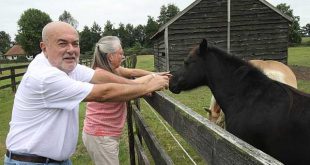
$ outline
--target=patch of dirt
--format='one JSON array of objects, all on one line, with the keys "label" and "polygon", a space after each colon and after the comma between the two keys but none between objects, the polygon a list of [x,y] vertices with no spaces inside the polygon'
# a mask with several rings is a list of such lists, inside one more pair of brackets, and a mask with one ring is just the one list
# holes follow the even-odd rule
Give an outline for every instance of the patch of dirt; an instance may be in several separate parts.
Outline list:
[{"label": "patch of dirt", "polygon": [[292,69],[295,74],[297,79],[310,81],[310,67],[301,66],[291,65],[289,67]]}]

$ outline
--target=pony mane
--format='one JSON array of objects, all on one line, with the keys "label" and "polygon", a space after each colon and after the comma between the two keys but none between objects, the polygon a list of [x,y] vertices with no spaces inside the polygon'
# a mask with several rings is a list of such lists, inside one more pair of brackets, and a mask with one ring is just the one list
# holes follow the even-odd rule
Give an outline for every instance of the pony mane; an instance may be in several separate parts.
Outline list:
[{"label": "pony mane", "polygon": [[221,57],[225,57],[222,59],[229,60],[238,61],[238,64],[243,65],[248,65],[252,66],[252,65],[245,61],[239,58],[233,54],[228,52],[225,50],[213,45],[208,45],[208,50],[215,52],[216,54],[220,54],[223,56]]},{"label": "pony mane", "polygon": [[[220,58],[220,60],[226,61],[228,62],[233,61],[234,67],[237,68],[238,68],[236,74],[243,74],[240,76],[240,80],[243,80],[246,76],[256,77],[258,81],[259,80],[265,81],[267,80],[265,79],[269,79],[268,76],[265,75],[261,69],[259,69],[248,62],[243,60],[231,53],[229,53],[225,50],[211,44],[208,44],[208,48],[207,51],[213,52],[217,58]],[[266,81],[268,82],[270,82],[270,81]],[[272,81],[274,80],[270,80]]]}]

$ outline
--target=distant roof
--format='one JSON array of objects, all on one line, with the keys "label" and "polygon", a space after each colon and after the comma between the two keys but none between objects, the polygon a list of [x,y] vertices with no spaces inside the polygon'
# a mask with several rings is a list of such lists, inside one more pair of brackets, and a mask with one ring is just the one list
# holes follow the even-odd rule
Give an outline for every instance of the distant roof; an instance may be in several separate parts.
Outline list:
[{"label": "distant roof", "polygon": [[8,50],[4,55],[9,56],[21,55],[25,55],[26,54],[24,50],[21,45],[15,44],[17,45],[15,45]]},{"label": "distant roof", "polygon": [[[171,19],[166,23],[160,27],[158,31],[151,37],[151,39],[158,35],[160,33],[167,27],[174,22],[180,17],[186,13],[188,11],[195,6],[200,2],[203,0],[197,0],[195,1],[183,10],[179,12],[176,16]],[[284,18],[290,22],[294,21],[292,20],[294,19],[289,16],[283,13],[278,9],[271,4],[269,3],[265,0],[258,0],[276,12]]]}]

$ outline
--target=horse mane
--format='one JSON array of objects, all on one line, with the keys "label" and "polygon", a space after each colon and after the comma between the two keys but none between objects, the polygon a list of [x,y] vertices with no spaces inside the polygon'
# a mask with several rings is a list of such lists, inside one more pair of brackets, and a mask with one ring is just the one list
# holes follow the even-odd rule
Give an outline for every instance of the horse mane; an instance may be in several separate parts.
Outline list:
[{"label": "horse mane", "polygon": [[252,81],[254,80],[266,83],[268,84],[275,80],[272,80],[265,75],[261,69],[259,69],[248,62],[241,59],[237,56],[233,54],[228,52],[225,50],[211,44],[208,44],[208,50],[206,51],[214,52],[214,53],[217,58],[222,58],[219,60],[226,62],[230,62],[228,63],[233,64],[233,67],[236,68],[234,75],[234,76],[238,77],[240,82],[247,80],[249,77]]},{"label": "horse mane", "polygon": [[209,44],[208,46],[208,50],[215,52],[217,54],[221,54],[223,58],[224,59],[230,61],[230,60],[237,61],[239,62],[236,64],[241,65],[243,65],[252,66],[252,65],[245,61],[239,58],[233,54],[228,52],[225,50],[213,45]]}]

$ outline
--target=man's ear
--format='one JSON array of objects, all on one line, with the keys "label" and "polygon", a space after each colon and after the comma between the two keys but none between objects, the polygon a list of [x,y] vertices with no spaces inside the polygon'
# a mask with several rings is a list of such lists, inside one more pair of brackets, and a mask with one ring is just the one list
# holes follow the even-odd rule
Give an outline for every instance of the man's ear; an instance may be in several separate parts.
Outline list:
[{"label": "man's ear", "polygon": [[47,51],[46,50],[46,46],[44,42],[40,42],[40,47],[43,52]]}]

